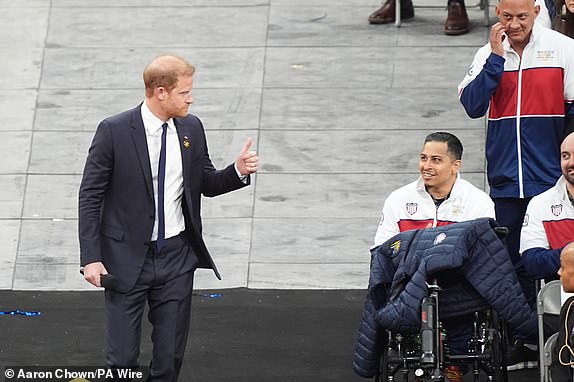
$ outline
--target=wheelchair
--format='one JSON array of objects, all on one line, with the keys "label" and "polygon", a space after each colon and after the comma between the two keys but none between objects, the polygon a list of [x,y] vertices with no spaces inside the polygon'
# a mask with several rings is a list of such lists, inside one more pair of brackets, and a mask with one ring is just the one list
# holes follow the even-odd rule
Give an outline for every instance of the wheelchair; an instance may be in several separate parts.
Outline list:
[{"label": "wheelchair", "polygon": [[473,382],[485,381],[507,382],[506,361],[506,325],[494,310],[482,304],[478,310],[473,312],[472,333],[466,354],[451,354],[447,344],[448,334],[440,320],[439,303],[440,296],[443,291],[435,277],[431,283],[427,283],[428,291],[428,296],[424,298],[421,304],[421,325],[419,333],[395,333],[388,331],[382,335],[388,337],[381,354],[379,369],[375,376],[375,382],[407,381],[412,380],[416,382],[448,382],[444,368],[452,364],[466,365],[473,376]]}]

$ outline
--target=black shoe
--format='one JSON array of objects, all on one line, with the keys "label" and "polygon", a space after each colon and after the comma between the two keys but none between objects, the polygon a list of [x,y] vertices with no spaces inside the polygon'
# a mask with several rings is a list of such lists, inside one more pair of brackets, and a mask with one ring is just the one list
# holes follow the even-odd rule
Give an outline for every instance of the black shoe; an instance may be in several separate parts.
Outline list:
[{"label": "black shoe", "polygon": [[525,346],[522,342],[517,340],[509,349],[507,355],[507,370],[510,371],[523,369],[528,368],[538,368],[538,353],[536,350],[532,350]]}]

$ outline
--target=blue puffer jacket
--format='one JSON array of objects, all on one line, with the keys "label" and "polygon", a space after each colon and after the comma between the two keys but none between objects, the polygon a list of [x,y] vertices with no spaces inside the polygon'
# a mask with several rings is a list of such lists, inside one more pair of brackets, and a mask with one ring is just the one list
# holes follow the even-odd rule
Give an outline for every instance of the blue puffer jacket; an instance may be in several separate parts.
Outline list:
[{"label": "blue puffer jacket", "polygon": [[[406,333],[418,332],[420,327],[420,305],[427,292],[426,280],[436,272],[457,268],[457,272],[472,286],[458,296],[459,301],[466,301],[465,310],[473,306],[477,309],[486,303],[494,308],[516,331],[518,336],[526,338],[535,335],[537,324],[535,312],[529,306],[524,296],[505,246],[493,229],[498,224],[492,219],[483,218],[429,229],[407,231],[399,234],[372,250],[369,287],[358,335],[357,346],[354,354],[353,369],[358,375],[369,378],[374,376],[380,361],[381,351],[386,345],[385,329]],[[450,288],[448,292],[441,294],[440,317],[447,307],[453,304],[445,304],[445,297],[452,292]],[[457,310],[462,306],[454,303]]]}]

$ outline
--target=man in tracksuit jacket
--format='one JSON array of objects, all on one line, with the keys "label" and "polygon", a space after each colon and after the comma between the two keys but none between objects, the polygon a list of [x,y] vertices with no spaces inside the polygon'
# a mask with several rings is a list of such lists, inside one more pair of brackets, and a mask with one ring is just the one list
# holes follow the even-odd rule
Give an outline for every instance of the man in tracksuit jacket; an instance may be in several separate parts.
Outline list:
[{"label": "man in tracksuit jacket", "polygon": [[535,300],[534,282],[524,271],[519,254],[520,232],[528,202],[534,196],[552,187],[560,176],[559,147],[566,124],[571,123],[574,117],[574,41],[559,33],[534,24],[540,8],[531,0],[501,0],[495,11],[500,21],[491,27],[490,41],[477,52],[467,75],[459,85],[459,97],[468,115],[472,118],[484,116],[489,108],[487,140],[486,145],[487,169],[491,195],[495,204],[497,221],[510,230],[507,240],[508,249],[527,298],[534,307]]},{"label": "man in tracksuit jacket", "polygon": [[[445,182],[446,195],[437,194],[432,187],[427,188],[427,184],[437,178],[437,168],[431,159],[432,153],[423,147],[419,169],[421,174],[417,180],[401,187],[391,193],[385,200],[381,214],[381,219],[376,233],[374,242],[375,246],[380,245],[390,238],[403,231],[440,226],[456,222],[471,220],[481,217],[495,217],[494,204],[486,193],[460,177],[458,170],[461,162],[457,155],[453,153],[452,165],[457,167],[449,171]],[[442,145],[446,153],[448,143],[441,139],[453,139],[457,137],[446,133],[434,133],[427,136],[424,146],[432,142]],[[439,134],[448,134],[443,137]],[[445,162],[450,159],[444,158]]]},{"label": "man in tracksuit jacket", "polygon": [[[532,198],[528,206],[521,234],[520,250],[524,267],[530,276],[536,279],[544,279],[548,281],[558,278],[561,260],[574,243],[574,131],[563,140],[561,147],[561,165],[562,175],[554,186],[548,190]],[[560,323],[559,317],[555,316],[544,317],[544,333],[545,339],[559,330]],[[564,292],[561,300],[565,301],[568,297]],[[564,286],[563,290],[568,290]]]},{"label": "man in tracksuit jacket", "polygon": [[537,279],[557,279],[560,266],[560,253],[567,244],[574,241],[574,131],[566,137],[561,146],[561,164],[562,176],[554,186],[543,193],[532,198],[528,206],[522,229],[520,251],[525,269],[531,276]]},{"label": "man in tracksuit jacket", "polygon": [[[378,229],[375,236],[375,246],[380,245],[400,232],[416,229],[422,229],[485,217],[494,218],[494,204],[487,194],[461,178],[459,174],[463,148],[459,139],[451,133],[438,132],[427,135],[420,155],[419,166],[420,175],[419,179],[392,192],[385,200]],[[442,322],[448,333],[448,345],[453,354],[464,354],[467,350],[468,341],[472,333],[472,315],[456,317]],[[462,381],[462,372],[458,366],[450,365],[446,371],[449,380],[455,382]]]}]

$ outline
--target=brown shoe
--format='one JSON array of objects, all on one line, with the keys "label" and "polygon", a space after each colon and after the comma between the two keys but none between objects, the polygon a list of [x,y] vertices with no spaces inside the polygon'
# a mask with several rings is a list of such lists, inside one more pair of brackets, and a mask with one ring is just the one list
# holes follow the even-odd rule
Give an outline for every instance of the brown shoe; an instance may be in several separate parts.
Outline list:
[{"label": "brown shoe", "polygon": [[444,33],[447,35],[459,35],[467,33],[469,30],[470,23],[468,17],[464,3],[457,1],[450,1],[448,5],[448,15],[444,27]]},{"label": "brown shoe", "polygon": [[[395,0],[387,0],[380,8],[371,14],[368,18],[370,24],[381,24],[390,23],[395,21]],[[412,0],[401,0],[401,19],[409,19],[414,17],[414,10]]]}]

